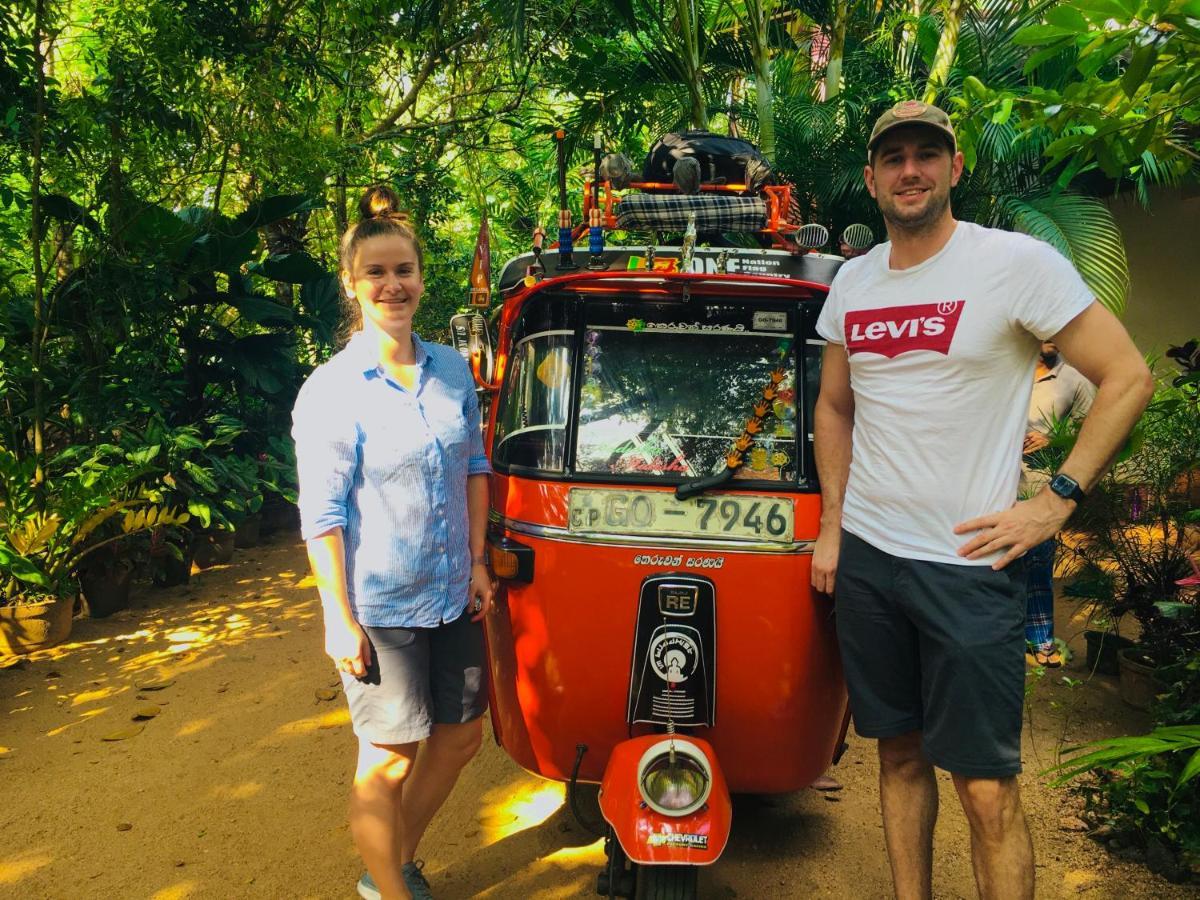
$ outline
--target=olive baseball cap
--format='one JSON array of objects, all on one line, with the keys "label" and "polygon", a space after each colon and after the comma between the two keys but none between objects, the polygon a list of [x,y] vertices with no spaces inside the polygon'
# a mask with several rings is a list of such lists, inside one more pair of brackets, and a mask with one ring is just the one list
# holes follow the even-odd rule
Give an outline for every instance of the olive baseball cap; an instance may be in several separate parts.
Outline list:
[{"label": "olive baseball cap", "polygon": [[889,131],[902,126],[920,124],[936,129],[948,138],[953,152],[957,151],[956,137],[948,115],[939,107],[916,100],[906,100],[897,103],[878,118],[875,123],[867,146],[868,158],[881,138]]}]

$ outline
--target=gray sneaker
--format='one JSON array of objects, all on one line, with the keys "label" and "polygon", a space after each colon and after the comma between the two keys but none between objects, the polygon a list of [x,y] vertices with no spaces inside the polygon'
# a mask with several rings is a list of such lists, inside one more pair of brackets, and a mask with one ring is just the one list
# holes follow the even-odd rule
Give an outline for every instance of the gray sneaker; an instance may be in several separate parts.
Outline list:
[{"label": "gray sneaker", "polygon": [[415,861],[402,865],[402,876],[414,900],[434,900],[430,886],[422,872],[424,861]]},{"label": "gray sneaker", "polygon": [[371,877],[369,873],[364,872],[357,884],[357,892],[359,896],[365,900],[381,900],[381,892]]}]

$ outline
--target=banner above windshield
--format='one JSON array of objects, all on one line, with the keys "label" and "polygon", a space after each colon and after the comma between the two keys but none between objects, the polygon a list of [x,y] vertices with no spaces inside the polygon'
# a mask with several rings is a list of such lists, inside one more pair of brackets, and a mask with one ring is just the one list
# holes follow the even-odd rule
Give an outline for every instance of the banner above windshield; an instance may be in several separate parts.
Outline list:
[{"label": "banner above windshield", "polygon": [[[724,251],[710,248],[696,248],[688,271],[699,273],[716,274],[719,270],[721,253],[726,255],[725,270],[729,275],[742,274],[793,279],[829,286],[837,270],[844,261],[841,257],[812,253],[798,255],[782,251],[733,248]],[[603,253],[604,271],[637,271],[651,268],[648,247],[614,248]],[[525,254],[510,261],[505,265],[500,280],[500,291],[505,292],[521,285],[528,269],[534,260],[533,254]],[[655,271],[678,272],[680,263],[680,247],[660,246],[655,248],[652,267]],[[548,250],[541,256],[548,280],[571,271],[558,272],[556,252]]]}]

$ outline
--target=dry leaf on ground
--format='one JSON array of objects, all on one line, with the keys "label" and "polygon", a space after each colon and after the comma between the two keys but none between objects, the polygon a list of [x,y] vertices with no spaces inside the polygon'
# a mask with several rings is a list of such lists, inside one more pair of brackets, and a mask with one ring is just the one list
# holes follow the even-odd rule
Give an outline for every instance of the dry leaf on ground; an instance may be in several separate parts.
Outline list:
[{"label": "dry leaf on ground", "polygon": [[118,741],[128,739],[136,736],[144,730],[144,724],[137,724],[102,736],[102,741]]}]

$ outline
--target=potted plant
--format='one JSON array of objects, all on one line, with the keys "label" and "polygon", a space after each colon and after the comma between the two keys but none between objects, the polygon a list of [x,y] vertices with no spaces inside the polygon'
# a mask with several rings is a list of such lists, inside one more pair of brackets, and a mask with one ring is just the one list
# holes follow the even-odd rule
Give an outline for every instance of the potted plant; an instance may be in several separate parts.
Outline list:
[{"label": "potted plant", "polygon": [[[126,438],[127,444],[144,448],[160,475],[146,493],[157,502],[186,508],[191,517],[191,534],[180,537],[159,535],[157,548],[152,542],[152,553],[157,552],[163,568],[171,567],[165,559],[183,560],[189,555],[199,568],[225,563],[233,557],[235,525],[247,507],[240,473],[236,464],[231,468],[226,461],[233,452],[233,443],[245,430],[241,422],[228,416],[214,415],[204,420],[203,427],[191,424],[172,426],[156,415],[141,432],[130,431]],[[163,575],[161,583],[176,580]]]},{"label": "potted plant", "polygon": [[259,454],[260,482],[264,493],[262,534],[270,534],[277,531],[297,530],[299,526],[298,497],[298,484],[294,445],[288,437],[272,436],[268,439],[266,449]]},{"label": "potted plant", "polygon": [[100,457],[111,448],[102,448],[78,463],[83,448],[71,447],[47,464],[44,477],[38,481],[34,459],[22,460],[6,448],[0,447],[0,592],[0,653],[22,654],[61,642],[68,636],[77,587],[76,572],[90,555],[133,534],[158,525],[182,524],[189,516],[155,504],[139,492],[138,483],[145,474],[144,466],[109,463]]},{"label": "potted plant", "polygon": [[239,455],[220,460],[219,471],[229,498],[235,502],[228,507],[228,515],[234,526],[234,545],[239,548],[249,548],[257,545],[262,521],[261,512],[264,500],[259,461],[253,457]]},{"label": "potted plant", "polygon": [[1094,489],[1070,522],[1076,533],[1068,544],[1073,580],[1066,593],[1091,602],[1107,621],[1116,622],[1128,614],[1141,627],[1136,646],[1122,647],[1117,654],[1124,698],[1137,705],[1145,705],[1157,688],[1152,670],[1175,662],[1182,651],[1177,632],[1188,627],[1193,592],[1184,583],[1193,566],[1189,559],[1188,531],[1198,514],[1178,487],[1180,476],[1200,466],[1200,424],[1194,384],[1162,386],[1142,417],[1128,452]]}]

